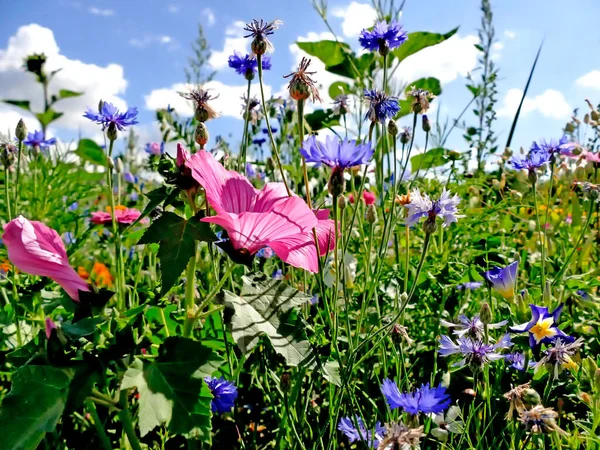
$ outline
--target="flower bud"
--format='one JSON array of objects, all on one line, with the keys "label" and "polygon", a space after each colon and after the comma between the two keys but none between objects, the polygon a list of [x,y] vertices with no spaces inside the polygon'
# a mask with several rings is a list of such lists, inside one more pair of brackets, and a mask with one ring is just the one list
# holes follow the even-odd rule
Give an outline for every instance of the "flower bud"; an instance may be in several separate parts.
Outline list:
[{"label": "flower bud", "polygon": [[305,100],[309,98],[311,94],[311,90],[309,86],[303,80],[299,78],[294,78],[291,82],[289,86],[289,92],[291,98],[297,101],[301,101]]},{"label": "flower bud", "polygon": [[436,232],[437,228],[437,224],[435,218],[436,217],[430,218],[429,218],[423,222],[423,231],[427,234],[432,234]]},{"label": "flower bud", "polygon": [[204,107],[200,105],[196,107],[195,112],[195,117],[198,122],[202,123],[209,119],[209,112]]},{"label": "flower bud", "polygon": [[391,136],[395,137],[398,133],[398,127],[396,123],[392,118],[388,123],[388,132]]},{"label": "flower bud", "polygon": [[404,304],[408,299],[408,294],[405,292],[404,292],[400,294],[399,298],[400,304]]},{"label": "flower bud", "polygon": [[537,174],[534,170],[530,170],[528,174],[528,178],[531,183],[534,184],[537,182]]},{"label": "flower bud", "polygon": [[115,141],[117,138],[117,128],[115,124],[113,123],[111,123],[108,128],[107,131],[107,138],[111,141]]},{"label": "flower bud", "polygon": [[424,114],[422,117],[422,127],[424,132],[428,133],[431,129],[431,125],[430,120],[429,120],[427,115]]},{"label": "flower bud", "polygon": [[9,167],[13,164],[15,157],[13,149],[11,145],[7,144],[0,147],[0,161],[5,168]]},{"label": "flower bud", "polygon": [[107,161],[107,163],[108,169],[112,171],[115,167],[115,165],[113,159],[107,156],[106,155]]},{"label": "flower bud", "polygon": [[484,302],[481,307],[480,314],[480,320],[481,320],[483,324],[487,325],[491,323],[492,321],[492,312],[490,306],[487,302]]},{"label": "flower bud", "polygon": [[540,404],[541,400],[540,396],[537,391],[531,388],[529,388],[524,391],[522,399],[524,404],[528,406],[535,406]]},{"label": "flower bud", "polygon": [[377,220],[377,212],[375,206],[376,205],[370,205],[367,207],[366,216],[366,220],[369,224],[373,224],[378,221]]},{"label": "flower bud", "polygon": [[252,68],[248,68],[245,73],[244,76],[246,80],[251,81],[253,80],[255,76],[254,69]]},{"label": "flower bud", "polygon": [[387,39],[382,39],[380,42],[379,48],[379,52],[381,56],[385,56],[389,54],[390,50],[390,48],[389,43]]},{"label": "flower bud", "polygon": [[565,131],[569,133],[573,133],[575,130],[575,126],[571,123],[567,123],[565,127]]},{"label": "flower bud", "polygon": [[209,139],[209,133],[207,128],[204,122],[200,122],[196,128],[195,133],[195,141],[202,149],[205,146]]},{"label": "flower bud", "polygon": [[338,207],[342,212],[345,208],[347,203],[346,197],[342,195],[341,194],[338,198]]},{"label": "flower bud", "polygon": [[402,144],[408,144],[411,138],[411,132],[410,128],[406,127],[404,127],[400,136],[400,140]]},{"label": "flower bud", "polygon": [[328,184],[328,189],[330,193],[334,198],[340,195],[344,192],[344,185],[345,183],[343,169],[336,167],[332,171]]},{"label": "flower bud", "polygon": [[25,124],[22,118],[21,118],[18,123],[15,130],[15,135],[18,140],[21,141],[25,140],[27,136],[27,129]]},{"label": "flower bud", "polygon": [[266,170],[269,172],[273,172],[275,168],[273,159],[270,157],[268,157],[265,164]]},{"label": "flower bud", "polygon": [[600,115],[597,110],[596,112],[595,110],[590,113],[592,114],[590,114],[593,121],[597,121],[600,120]]},{"label": "flower bud", "polygon": [[266,53],[268,46],[266,38],[260,35],[257,35],[251,44],[251,48],[252,52],[256,55],[262,55]]},{"label": "flower bud", "polygon": [[115,166],[117,174],[118,173],[122,173],[124,169],[123,163],[121,158],[116,158],[116,162]]}]

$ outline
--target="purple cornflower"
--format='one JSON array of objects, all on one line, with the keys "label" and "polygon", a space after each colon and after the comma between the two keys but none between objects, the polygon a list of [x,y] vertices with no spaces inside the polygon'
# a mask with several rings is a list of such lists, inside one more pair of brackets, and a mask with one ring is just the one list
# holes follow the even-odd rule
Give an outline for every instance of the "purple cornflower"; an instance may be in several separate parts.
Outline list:
[{"label": "purple cornflower", "polygon": [[245,167],[246,175],[249,178],[254,178],[256,175],[256,171],[252,165],[251,163],[247,162]]},{"label": "purple cornflower", "polygon": [[125,112],[120,112],[113,104],[106,102],[102,102],[101,112],[96,112],[88,108],[84,116],[92,121],[102,125],[102,129],[104,130],[108,128],[115,128],[120,131],[122,131],[128,126],[134,125],[139,122],[136,120],[138,112],[137,108],[133,107],[128,108]]},{"label": "purple cornflower", "polygon": [[[278,129],[274,127],[271,127],[271,131],[274,135],[278,130]],[[268,134],[268,128],[262,128],[262,133],[264,134]]]},{"label": "purple cornflower", "polygon": [[220,414],[230,412],[234,405],[238,395],[237,389],[233,382],[228,381],[223,378],[206,377],[205,380],[213,396],[211,407],[212,411]]},{"label": "purple cornflower", "polygon": [[519,264],[517,260],[505,267],[501,268],[497,266],[482,274],[492,288],[505,298],[509,299],[513,298],[516,281],[516,277]]},{"label": "purple cornflower", "polygon": [[576,145],[568,140],[568,136],[563,135],[560,140],[551,139],[548,141],[542,139],[538,142],[533,142],[530,152],[545,152],[552,156],[556,154],[562,153],[566,153],[570,152],[575,149]]},{"label": "purple cornflower", "polygon": [[134,184],[138,181],[137,177],[130,172],[125,172],[124,175],[124,179],[126,182]]},{"label": "purple cornflower", "polygon": [[[229,67],[234,69],[238,74],[243,75],[248,80],[253,80],[257,71],[258,63],[257,59],[247,54],[245,55],[235,50],[233,55],[229,56],[228,61]],[[269,56],[264,56],[261,62],[262,70],[271,70],[271,60]]]},{"label": "purple cornflower", "polygon": [[[508,366],[514,369],[521,371],[525,371],[525,359],[526,359],[524,354],[519,352],[514,352],[516,353],[511,353],[504,355],[505,361],[511,365]],[[536,365],[535,361],[528,361],[528,368]]]},{"label": "purple cornflower", "polygon": [[44,133],[40,130],[36,130],[36,131],[28,133],[27,138],[23,142],[25,145],[43,150],[47,150],[50,145],[56,145],[56,138],[44,139]]},{"label": "purple cornflower", "polygon": [[283,278],[283,273],[282,269],[275,269],[272,274],[272,279],[275,280],[282,280]]},{"label": "purple cornflower", "polygon": [[451,193],[444,188],[443,192],[438,200],[434,201],[426,194],[421,194],[418,188],[410,192],[410,202],[404,206],[408,209],[406,224],[409,226],[415,225],[422,217],[427,217],[427,223],[435,229],[435,221],[436,217],[441,217],[444,221],[443,225],[448,226],[464,216],[458,214],[457,206],[461,202],[457,194],[451,197]]},{"label": "purple cornflower", "polygon": [[349,95],[345,94],[340,94],[335,97],[333,104],[333,108],[332,109],[335,115],[345,115],[349,110]]},{"label": "purple cornflower", "polygon": [[437,387],[430,387],[429,382],[412,392],[408,392],[400,393],[397,384],[389,379],[385,379],[381,387],[381,391],[385,397],[387,402],[391,409],[401,408],[412,415],[416,415],[420,412],[427,414],[433,413],[436,414],[442,413],[452,401],[446,392],[446,388],[440,385]]},{"label": "purple cornflower", "polygon": [[483,284],[482,282],[474,281],[472,282],[467,282],[460,284],[459,283],[456,287],[457,290],[474,290],[480,288]]},{"label": "purple cornflower", "polygon": [[364,89],[364,96],[369,106],[365,119],[369,119],[373,122],[380,122],[382,123],[389,119],[393,118],[400,110],[400,106],[397,97],[389,96],[384,91],[374,90],[370,90]]},{"label": "purple cornflower", "polygon": [[492,361],[498,360],[504,357],[498,352],[513,345],[509,334],[505,334],[496,344],[485,344],[482,340],[465,337],[459,338],[456,343],[449,337],[444,335],[439,338],[440,346],[439,353],[443,358],[454,354],[461,354],[464,358],[452,366],[461,367],[468,365],[475,369],[480,369],[486,364]]},{"label": "purple cornflower", "polygon": [[154,155],[158,156],[163,154],[164,152],[164,142],[159,143],[157,142],[150,142],[146,144],[145,149],[146,153],[150,155]]},{"label": "purple cornflower", "polygon": [[531,150],[528,155],[524,157],[520,155],[511,157],[511,163],[515,169],[522,170],[520,169],[525,169],[531,174],[535,173],[535,171],[545,165],[550,159],[550,155],[547,151],[540,148],[539,150]]},{"label": "purple cornflower", "polygon": [[274,253],[272,249],[269,247],[264,247],[257,252],[257,257],[262,258],[268,259],[272,257],[273,257]]},{"label": "purple cornflower", "polygon": [[253,144],[260,146],[261,146],[266,142],[266,138],[257,138],[253,140]]},{"label": "purple cornflower", "polygon": [[[340,419],[338,426],[338,430],[342,432],[347,436],[350,443],[357,441],[366,441],[370,447],[377,448],[381,440],[386,432],[386,428],[378,421],[375,425],[374,433],[366,428],[361,418],[355,415],[354,421],[349,417],[344,417]],[[358,429],[354,426],[355,422],[358,426]]]},{"label": "purple cornflower", "polygon": [[393,49],[398,47],[408,39],[407,34],[399,23],[393,20],[389,24],[385,21],[381,21],[375,24],[372,31],[365,29],[362,30],[359,37],[359,42],[364,49],[371,51],[378,51],[382,55],[387,55],[390,49]]},{"label": "purple cornflower", "polygon": [[[484,325],[479,315],[476,315],[471,319],[464,315],[460,315],[458,318],[458,323],[455,323],[444,320],[440,320],[440,324],[445,327],[451,328],[455,329],[451,332],[458,337],[466,336],[476,339],[482,339],[484,335]],[[505,320],[494,324],[487,324],[488,329],[497,329],[503,327],[509,321]]]},{"label": "purple cornflower", "polygon": [[300,149],[300,153],[305,157],[307,162],[311,162],[320,164],[324,164],[332,168],[337,168],[342,170],[363,164],[367,164],[373,155],[374,151],[370,144],[360,144],[355,140],[342,140],[333,136],[327,136],[324,143],[317,140],[316,136],[312,135],[306,139]]},{"label": "purple cornflower", "polygon": [[69,211],[73,211],[77,210],[79,206],[78,203],[79,202],[74,202],[70,205],[69,205],[68,209]]},{"label": "purple cornflower", "polygon": [[559,305],[551,314],[546,307],[541,307],[534,304],[529,304],[532,314],[532,319],[528,322],[523,324],[510,327],[510,331],[516,333],[528,332],[530,346],[534,348],[542,344],[548,344],[554,342],[558,337],[565,342],[573,342],[575,339],[567,335],[558,328],[557,324],[564,305]]},{"label": "purple cornflower", "polygon": [[584,342],[582,338],[569,342],[565,341],[559,338],[554,341],[552,346],[545,350],[543,357],[535,365],[537,369],[542,366],[546,366],[549,370],[553,370],[555,379],[558,378],[559,372],[563,369],[567,369],[576,370],[578,367],[577,363],[570,357],[577,353]]}]

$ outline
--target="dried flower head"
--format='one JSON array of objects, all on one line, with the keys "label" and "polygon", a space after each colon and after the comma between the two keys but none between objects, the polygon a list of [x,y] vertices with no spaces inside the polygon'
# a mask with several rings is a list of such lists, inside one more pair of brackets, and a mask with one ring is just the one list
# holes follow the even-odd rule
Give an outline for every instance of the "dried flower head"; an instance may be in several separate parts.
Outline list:
[{"label": "dried flower head", "polygon": [[248,119],[252,125],[257,125],[262,119],[262,108],[260,108],[260,101],[256,97],[252,97],[248,100],[245,94],[241,97],[242,101],[242,116],[246,116],[246,111],[248,111],[249,118]]},{"label": "dried flower head", "polygon": [[332,109],[335,115],[345,115],[349,110],[349,96],[346,94],[340,94],[335,97],[333,104],[333,108]]},{"label": "dried flower head", "polygon": [[536,370],[545,365],[550,373],[552,370],[556,379],[560,371],[565,368],[570,369],[577,369],[577,365],[571,357],[577,353],[584,342],[581,337],[573,342],[567,342],[560,338],[557,338],[552,346],[551,346],[544,351],[544,355],[538,362],[535,367]]},{"label": "dried flower head", "polygon": [[288,88],[291,97],[296,101],[305,100],[312,96],[313,103],[315,100],[322,101],[320,97],[314,81],[310,76],[315,74],[317,72],[308,72],[307,70],[310,64],[311,60],[303,57],[300,63],[297,71],[284,76],[284,78],[292,77],[289,83]]},{"label": "dried flower head", "polygon": [[426,90],[418,88],[412,86],[410,91],[407,94],[413,98],[412,111],[416,113],[426,113],[430,106],[430,100],[436,96]]},{"label": "dried flower head", "polygon": [[509,402],[509,410],[507,414],[507,419],[511,419],[515,411],[519,414],[529,406],[534,406],[539,404],[540,398],[536,391],[531,388],[531,382],[526,382],[528,383],[516,386],[502,396]]},{"label": "dried flower head", "polygon": [[274,51],[274,47],[267,37],[273,34],[281,25],[283,21],[275,20],[271,22],[267,22],[261,19],[259,20],[254,19],[251,23],[247,24],[243,29],[249,33],[243,37],[246,38],[253,37],[251,47],[253,55],[262,55],[266,53],[271,53]]},{"label": "dried flower head", "polygon": [[420,439],[426,435],[423,432],[423,426],[416,428],[410,428],[401,423],[394,423],[386,425],[387,431],[376,450],[407,450],[420,448]]},{"label": "dried flower head", "polygon": [[184,98],[193,102],[194,103],[195,115],[196,119],[200,122],[204,122],[207,120],[219,117],[219,115],[208,103],[208,102],[217,98],[219,96],[213,96],[206,90],[201,87],[193,88],[188,92],[180,92],[179,95]]},{"label": "dried flower head", "polygon": [[534,433],[549,433],[556,432],[562,435],[566,435],[568,434],[556,424],[556,420],[558,417],[558,413],[551,408],[545,407],[542,405],[537,405],[530,409],[523,410],[520,414],[519,420],[525,425],[526,429]]}]

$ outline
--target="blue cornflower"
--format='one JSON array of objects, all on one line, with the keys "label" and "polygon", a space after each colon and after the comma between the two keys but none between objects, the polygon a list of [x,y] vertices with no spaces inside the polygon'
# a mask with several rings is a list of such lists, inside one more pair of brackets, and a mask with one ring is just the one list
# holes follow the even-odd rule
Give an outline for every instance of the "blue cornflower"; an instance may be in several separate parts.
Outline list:
[{"label": "blue cornflower", "polygon": [[316,136],[313,135],[306,139],[300,149],[300,153],[305,157],[307,162],[312,162],[326,165],[333,168],[337,168],[342,170],[359,165],[368,163],[373,155],[374,151],[370,144],[359,144],[354,140],[341,140],[333,136],[327,136],[325,143],[316,140]]},{"label": "blue cornflower", "polygon": [[237,389],[233,382],[228,381],[223,378],[206,377],[205,380],[213,396],[211,407],[212,411],[220,414],[230,412],[234,405],[238,395]]},{"label": "blue cornflower", "polygon": [[139,195],[137,191],[133,191],[130,195],[130,200],[134,202],[137,202],[139,199]]},{"label": "blue cornflower", "polygon": [[534,304],[529,304],[532,314],[532,319],[528,322],[523,324],[510,327],[510,331],[516,333],[529,332],[529,343],[532,348],[539,346],[543,343],[548,344],[554,342],[557,338],[561,338],[565,342],[573,342],[575,339],[567,335],[559,329],[557,325],[564,305],[558,306],[554,311],[550,313],[547,307],[541,307]]},{"label": "blue cornflower", "polygon": [[[479,315],[476,315],[471,319],[465,315],[460,315],[458,318],[458,323],[449,322],[445,320],[440,320],[441,325],[449,328],[453,328],[453,334],[459,337],[468,336],[475,339],[482,339],[484,335],[484,325]],[[500,322],[492,324],[488,324],[488,329],[497,329],[503,327],[509,321],[505,320]]]},{"label": "blue cornflower", "polygon": [[148,142],[145,146],[145,151],[150,155],[154,155],[158,156],[164,154],[164,146],[165,146],[164,142],[159,143],[157,142]]},{"label": "blue cornflower", "polygon": [[[244,55],[238,51],[233,51],[235,53],[228,58],[228,65],[236,71],[239,75],[244,75],[247,80],[252,80],[257,72],[258,63],[257,59],[248,54]],[[269,56],[264,56],[261,62],[262,70],[271,70],[271,60]]]},{"label": "blue cornflower", "polygon": [[421,194],[418,188],[410,192],[409,201],[405,206],[408,210],[406,224],[413,227],[422,217],[427,217],[426,223],[432,226],[425,229],[435,228],[435,221],[436,217],[441,217],[444,222],[443,226],[448,226],[464,216],[459,214],[457,207],[461,200],[457,195],[451,196],[451,193],[444,188],[438,200],[434,201],[426,194]]},{"label": "blue cornflower", "polygon": [[452,366],[461,367],[467,364],[473,368],[480,369],[486,364],[492,361],[498,360],[504,357],[498,352],[513,345],[509,334],[505,334],[496,344],[485,344],[482,340],[465,337],[459,338],[456,343],[449,337],[444,335],[439,338],[440,348],[438,352],[443,358],[454,354],[461,354],[464,358]]},{"label": "blue cornflower", "polygon": [[56,138],[45,139],[43,131],[37,129],[36,131],[28,133],[27,138],[22,142],[26,145],[32,147],[36,147],[42,150],[47,150],[49,146],[56,144]]},{"label": "blue cornflower", "polygon": [[315,305],[319,303],[319,298],[317,294],[313,295],[310,301],[311,305]]},{"label": "blue cornflower", "polygon": [[481,282],[476,281],[472,282],[467,282],[460,284],[459,283],[456,287],[457,290],[474,290],[479,288],[484,284]]},{"label": "blue cornflower", "polygon": [[79,202],[74,202],[70,205],[69,205],[68,209],[69,211],[73,211],[77,210],[79,206],[78,203]]},{"label": "blue cornflower", "polygon": [[[349,417],[345,417],[341,418],[338,425],[338,429],[346,435],[350,443],[357,441],[366,441],[370,447],[374,448],[378,447],[386,432],[386,428],[378,421],[375,425],[374,433],[366,428],[361,418],[355,415],[354,421]],[[358,429],[354,426],[355,422],[358,426]]]},{"label": "blue cornflower", "polygon": [[576,291],[576,294],[582,298],[584,300],[590,300],[590,295],[585,291],[580,289]]},{"label": "blue cornflower", "polygon": [[399,23],[393,20],[389,24],[385,21],[381,21],[375,24],[372,31],[365,29],[362,30],[359,37],[359,42],[364,49],[371,51],[378,51],[382,55],[387,55],[390,49],[393,49],[398,47],[408,39],[407,34]]},{"label": "blue cornflower", "polygon": [[134,125],[139,122],[136,120],[138,112],[137,108],[133,107],[128,108],[125,112],[120,112],[113,104],[104,101],[100,112],[96,112],[88,108],[84,116],[92,121],[102,125],[102,129],[104,130],[108,128],[115,128],[120,131],[122,131],[128,126]]},{"label": "blue cornflower", "polygon": [[[274,135],[278,130],[278,129],[274,127],[271,127],[271,131]],[[264,134],[268,134],[268,128],[263,128],[262,131]]]},{"label": "blue cornflower", "polygon": [[396,383],[386,378],[381,386],[381,391],[385,397],[387,402],[391,409],[401,408],[412,415],[416,415],[420,412],[427,414],[433,413],[436,414],[442,413],[452,401],[446,392],[446,388],[440,385],[437,387],[430,387],[429,382],[412,392],[408,392],[400,393]]},{"label": "blue cornflower", "polygon": [[257,252],[257,257],[267,259],[271,258],[274,254],[273,250],[269,247],[264,247]]},{"label": "blue cornflower", "polygon": [[257,138],[253,140],[253,144],[260,146],[261,146],[266,142],[266,138]]},{"label": "blue cornflower", "polygon": [[509,299],[513,298],[519,261],[515,261],[505,267],[501,268],[497,266],[482,274],[492,288],[505,298]]},{"label": "blue cornflower", "polygon": [[74,244],[76,241],[76,239],[74,233],[70,232],[64,232],[62,236],[64,242],[68,245]]},{"label": "blue cornflower", "polygon": [[283,278],[283,273],[282,269],[275,269],[272,274],[272,279],[277,280],[282,280]]},{"label": "blue cornflower", "polygon": [[365,118],[370,120],[373,122],[383,122],[394,117],[400,110],[400,106],[397,97],[389,96],[384,91],[374,90],[370,90],[364,89],[364,96],[369,104],[369,108]]},{"label": "blue cornflower", "polygon": [[133,184],[137,183],[138,179],[137,177],[130,172],[125,172],[124,175],[124,180],[129,183],[133,183]]},{"label": "blue cornflower", "polygon": [[520,169],[525,169],[531,174],[535,173],[535,171],[545,165],[550,159],[550,155],[547,151],[540,148],[539,150],[531,150],[526,157],[520,156],[513,156],[511,159],[511,163],[515,169],[522,170]]},{"label": "blue cornflower", "polygon": [[[510,364],[509,368],[510,367],[516,370],[525,371],[525,359],[526,359],[524,354],[519,352],[514,352],[516,353],[512,353],[504,355],[505,361]],[[536,365],[536,361],[528,361],[528,368]]]},{"label": "blue cornflower", "polygon": [[543,139],[539,141],[539,145],[537,142],[533,142],[531,149],[530,148],[531,152],[545,152],[552,156],[559,153],[565,153],[570,152],[576,147],[575,143],[569,142],[567,135],[563,135],[560,140],[551,139],[547,141]]}]

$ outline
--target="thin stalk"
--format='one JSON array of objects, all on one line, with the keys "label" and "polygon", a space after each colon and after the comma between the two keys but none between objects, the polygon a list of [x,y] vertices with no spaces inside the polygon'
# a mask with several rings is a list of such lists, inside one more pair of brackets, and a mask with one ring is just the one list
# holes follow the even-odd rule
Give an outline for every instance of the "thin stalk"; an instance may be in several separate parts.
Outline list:
[{"label": "thin stalk", "polygon": [[[304,140],[304,100],[298,100],[297,103],[298,122],[298,126],[299,140],[301,146]],[[307,205],[312,209],[310,190],[305,156],[301,155],[302,162],[303,176],[305,186]]]},{"label": "thin stalk", "polygon": [[246,111],[244,118],[244,128],[239,162],[238,163],[238,173],[243,169],[245,174],[246,161],[247,159],[247,143],[248,139],[249,117],[249,112],[251,85],[251,80],[248,80],[247,93]]},{"label": "thin stalk", "polygon": [[186,316],[184,326],[183,337],[189,337],[191,336],[195,320],[196,319],[194,310],[195,302],[195,283],[197,251],[197,244],[193,243],[196,247],[194,254],[190,259],[187,266],[186,273],[185,305]]},{"label": "thin stalk", "polygon": [[4,170],[4,181],[5,199],[5,203],[8,219],[9,221],[12,220],[12,214],[10,198],[9,191],[9,174],[8,167],[9,166],[5,165]]},{"label": "thin stalk", "polygon": [[106,450],[112,450],[112,446],[111,442],[106,433],[97,412],[95,404],[89,399],[86,399],[85,402],[86,407],[92,419],[95,428],[98,434],[102,447]]},{"label": "thin stalk", "polygon": [[269,137],[272,149],[273,155],[275,157],[277,165],[279,169],[281,177],[289,197],[293,196],[286,181],[285,176],[276,143],[274,139],[272,131],[270,125],[268,112],[267,107],[265,100],[263,84],[262,65],[262,55],[257,55],[257,60],[259,81],[260,89],[261,99],[265,122],[267,127]]},{"label": "thin stalk", "polygon": [[414,139],[416,132],[417,116],[419,115],[416,113],[414,113],[413,121],[413,125],[411,139],[405,163],[404,163],[402,172],[400,177],[401,181],[404,177],[406,169],[410,160],[410,157],[414,141]]},{"label": "thin stalk", "polygon": [[403,292],[407,293],[408,287],[409,270],[410,260],[410,248],[409,243],[410,231],[410,227],[407,225],[405,225],[405,237],[406,241],[405,248],[405,269],[404,290]]},{"label": "thin stalk", "polygon": [[541,292],[543,293],[545,290],[545,235],[542,235],[542,232],[540,220],[538,208],[537,189],[537,183],[535,180],[533,183],[533,187],[534,205],[536,217],[537,227],[540,240],[541,250]]},{"label": "thin stalk", "polygon": [[339,282],[339,272],[343,265],[340,262],[338,251],[338,203],[337,205],[338,196],[334,194],[333,199],[334,227],[334,235],[335,241],[334,248],[335,280],[334,289],[332,297],[332,306],[334,325],[334,343],[337,339],[338,333],[338,304]]},{"label": "thin stalk", "polygon": [[120,399],[121,410],[118,415],[122,423],[123,429],[131,446],[133,450],[143,450],[140,443],[135,432],[134,426],[130,412],[128,408],[128,390],[121,390]]},{"label": "thin stalk", "polygon": [[18,203],[19,205],[19,190],[20,172],[21,160],[23,149],[23,141],[19,139],[18,145],[17,168],[16,173],[16,177],[14,189],[14,210],[15,214],[18,214],[19,208]]}]

